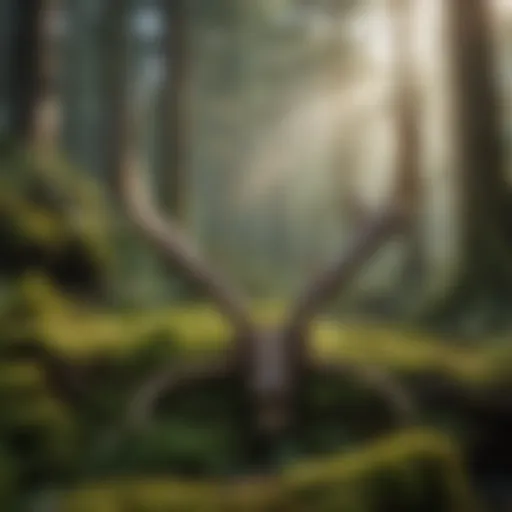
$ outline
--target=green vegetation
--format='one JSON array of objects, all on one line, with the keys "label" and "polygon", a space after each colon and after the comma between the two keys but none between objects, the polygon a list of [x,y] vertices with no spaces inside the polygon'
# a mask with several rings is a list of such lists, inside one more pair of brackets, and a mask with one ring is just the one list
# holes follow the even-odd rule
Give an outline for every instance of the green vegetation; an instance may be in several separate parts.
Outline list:
[{"label": "green vegetation", "polygon": [[[78,479],[141,474],[170,474],[191,470],[199,475],[221,476],[235,472],[240,466],[243,448],[230,384],[213,387],[185,395],[168,409],[162,409],[148,428],[138,433],[126,432],[123,426],[124,411],[136,387],[157,369],[172,363],[178,367],[185,360],[224,350],[229,345],[231,331],[219,314],[206,306],[177,307],[137,313],[115,313],[83,306],[64,295],[39,275],[28,275],[20,287],[15,316],[4,315],[1,321],[3,345],[7,355],[17,346],[31,339],[65,360],[87,366],[103,361],[105,373],[88,377],[88,400],[71,408],[57,401],[44,380],[45,363],[32,360],[3,360],[0,382],[2,432],[8,441],[16,432],[25,431],[34,446],[34,460],[20,469],[22,476],[45,467]],[[492,344],[471,348],[460,348],[422,335],[391,329],[339,325],[325,321],[315,324],[311,338],[317,357],[363,365],[381,365],[404,379],[425,376],[435,379],[441,376],[459,385],[469,393],[507,386],[511,380],[506,366],[512,355],[505,345]],[[318,377],[307,385],[313,411],[319,411],[307,427],[308,436],[305,446],[292,446],[292,452],[281,459],[285,468],[311,455],[349,449],[379,435],[386,424],[385,407],[373,390],[349,381]],[[371,501],[364,488],[346,482],[345,469],[341,473],[335,499],[327,492],[312,492],[312,499],[354,500],[354,510],[381,510],[374,505],[386,499],[379,487],[381,470],[376,469],[375,484],[361,477],[379,496]],[[425,411],[425,420],[458,434],[462,441],[473,419],[453,410],[448,421],[440,412]],[[165,483],[157,493],[152,484],[126,484],[130,494],[140,488],[141,495],[130,498],[131,502],[143,505],[145,496],[161,497],[166,505],[176,498],[162,489],[173,489]],[[311,475],[325,475],[322,464],[312,463],[284,473],[288,482],[318,480]],[[430,480],[423,481],[423,464],[418,469],[404,472],[417,483],[404,486],[413,494],[402,499],[416,499],[412,489],[419,485],[418,504],[429,493],[420,486],[431,484]],[[90,496],[106,496],[103,501],[117,511],[126,498],[112,495],[112,491],[96,490]],[[385,466],[386,486],[401,488],[404,471],[393,473]],[[254,316],[268,323],[275,321],[277,308],[260,306]],[[455,463],[440,461],[431,472],[447,471]],[[342,466],[360,468],[363,462],[353,462],[350,453]],[[9,324],[9,318],[20,319],[21,312],[25,315],[22,326]],[[422,442],[414,441],[411,446],[425,454]],[[383,448],[375,451],[386,460],[390,452]],[[425,447],[437,446],[431,437],[426,436]],[[350,511],[350,501],[342,501],[344,508]],[[391,445],[402,453],[398,441]],[[445,510],[468,510],[454,506]],[[437,455],[444,449],[432,448]],[[27,464],[24,454],[20,460]]]},{"label": "green vegetation", "polygon": [[28,271],[39,270],[50,276],[59,287],[66,291],[99,298],[104,291],[113,267],[113,248],[107,219],[111,218],[96,184],[71,167],[65,160],[57,155],[36,157],[26,152],[17,151],[8,146],[3,146],[0,156],[0,237],[4,248],[0,260],[0,272],[4,279],[22,275]]},{"label": "green vegetation", "polygon": [[[50,281],[42,275],[30,274],[25,277],[19,289],[17,301],[13,301],[12,307],[25,313],[24,323],[32,336],[49,349],[67,355],[91,359],[103,354],[114,358],[136,352],[152,339],[159,342],[163,349],[167,343],[170,352],[187,355],[225,349],[232,336],[231,328],[214,308],[199,304],[125,313],[107,311],[83,306],[57,291]],[[491,385],[509,379],[508,370],[512,357],[512,353],[507,344],[495,339],[470,347],[421,333],[402,329],[319,320],[313,325],[310,340],[318,359],[347,361],[357,363],[380,365],[405,375],[419,373],[443,375],[469,385]],[[283,314],[279,304],[261,304],[254,307],[254,317],[264,325],[275,323]],[[28,335],[17,325],[9,325],[5,314],[1,327],[17,337]]]},{"label": "green vegetation", "polygon": [[238,511],[304,511],[316,509],[324,511],[376,512],[388,510],[409,511],[469,512],[477,509],[476,500],[469,489],[457,450],[449,439],[431,431],[411,431],[378,441],[348,455],[331,456],[327,459],[302,463],[291,467],[276,477],[228,483],[214,482],[193,483],[184,481],[148,479],[94,483],[72,490],[64,498],[58,512],[80,512],[94,508],[103,512],[140,511]]},{"label": "green vegetation", "polygon": [[[424,431],[405,431],[392,438],[369,442],[387,429],[385,406],[374,391],[344,378],[311,377],[306,388],[311,410],[304,440],[285,446],[277,464],[281,472],[278,478],[228,483],[224,479],[244,468],[244,441],[237,414],[236,384],[226,382],[187,394],[170,404],[163,402],[150,425],[138,433],[126,430],[125,410],[137,387],[162,366],[222,352],[228,348],[233,332],[214,307],[196,302],[137,311],[108,307],[101,300],[114,262],[114,245],[108,231],[110,217],[97,191],[74,176],[65,163],[37,161],[12,152],[3,164],[22,170],[0,184],[0,238],[5,242],[0,271],[4,277],[0,319],[0,444],[0,497],[3,503],[15,502],[27,489],[67,485],[60,510],[66,512],[96,509],[108,512],[150,510],[307,510],[313,509],[364,512],[387,510],[422,510],[471,511],[472,501],[456,447],[439,433]],[[362,326],[357,323],[340,323],[323,318],[313,324],[309,340],[317,359],[381,367],[406,380],[424,376],[435,379],[442,377],[468,391],[487,391],[510,385],[509,366],[512,354],[508,344],[494,342],[469,348],[401,328]],[[66,384],[56,379],[54,358],[68,368],[85,387],[85,394],[73,400],[66,396]],[[263,324],[277,323],[286,311],[280,303],[254,304],[254,318]],[[455,434],[473,423],[470,415],[454,413]],[[428,421],[443,427],[448,422],[442,414],[429,410],[424,412]],[[195,474],[195,481],[172,480],[171,475]]]}]

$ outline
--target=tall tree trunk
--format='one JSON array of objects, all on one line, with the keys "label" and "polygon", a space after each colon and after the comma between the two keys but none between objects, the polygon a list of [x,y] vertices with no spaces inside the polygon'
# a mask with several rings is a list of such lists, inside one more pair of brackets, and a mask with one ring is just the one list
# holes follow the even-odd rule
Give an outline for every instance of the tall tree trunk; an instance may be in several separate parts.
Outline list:
[{"label": "tall tree trunk", "polygon": [[12,50],[14,30],[13,27],[15,4],[15,0],[5,0],[0,3],[0,135],[2,139],[9,134],[11,119],[11,110],[13,103],[10,97],[12,86],[11,82],[12,78],[11,74],[14,60],[14,56]]},{"label": "tall tree trunk", "polygon": [[452,0],[447,2],[448,32],[451,36],[452,77],[454,89],[455,123],[455,140],[461,184],[463,227],[462,240],[466,262],[474,279],[478,277],[485,284],[502,287],[504,265],[508,267],[502,251],[508,243],[504,216],[507,212],[508,186],[505,175],[504,154],[497,94],[495,51],[492,42],[492,19],[491,4],[486,0]]},{"label": "tall tree trunk", "polygon": [[395,70],[395,91],[397,146],[397,171],[395,196],[401,204],[409,219],[409,224],[405,234],[405,258],[400,287],[407,303],[412,305],[415,301],[411,295],[418,296],[424,268],[420,221],[421,207],[421,166],[420,104],[418,78],[415,67],[415,60],[412,51],[414,44],[412,17],[414,4],[413,0],[389,0],[391,14],[394,22]]},{"label": "tall tree trunk", "polygon": [[59,17],[61,13],[61,0],[45,0],[39,14],[38,43],[38,62],[39,92],[36,98],[36,103],[33,115],[32,126],[32,142],[50,154],[57,149],[60,139],[61,117],[60,90],[60,77],[59,68],[60,62],[59,33]]},{"label": "tall tree trunk", "polygon": [[[106,160],[106,171],[110,180],[116,180],[117,171],[123,154],[123,149],[130,135],[129,131],[134,130],[133,119],[128,119],[127,57],[128,40],[127,27],[127,17],[128,9],[125,0],[108,0],[104,17],[104,44],[108,51],[103,61],[105,66],[103,70],[105,102],[109,107],[105,119],[107,126],[105,130],[105,137],[108,142]],[[111,190],[117,191],[117,183],[111,182]]]},{"label": "tall tree trunk", "polygon": [[[413,316],[423,299],[422,281],[426,265],[424,259],[424,254],[421,229],[421,153],[420,92],[415,57],[413,51],[414,46],[413,17],[415,4],[414,0],[387,0],[387,14],[391,20],[393,48],[393,64],[391,68],[393,83],[393,117],[396,140],[396,146],[392,194],[407,219],[407,225],[402,232],[404,259],[399,279],[391,292],[363,298],[363,309],[375,316],[397,316],[402,319]],[[356,214],[363,218],[369,215],[361,208]]]},{"label": "tall tree trunk", "polygon": [[187,121],[186,97],[187,93],[187,73],[188,21],[186,1],[182,0],[174,0],[170,2],[162,2],[165,16],[165,30],[163,50],[165,62],[165,78],[161,92],[161,108],[159,117],[157,169],[161,191],[160,199],[166,210],[170,212],[173,216],[183,221],[185,217],[185,171],[187,155],[186,139]]},{"label": "tall tree trunk", "polygon": [[54,146],[58,135],[57,70],[58,56],[56,46],[55,31],[59,4],[58,0],[19,0],[12,4],[13,37],[10,79],[10,95],[11,101],[10,122],[10,130],[15,139],[25,145]]},{"label": "tall tree trunk", "polygon": [[349,125],[348,129],[344,129],[338,143],[335,155],[336,176],[337,180],[336,186],[340,189],[340,208],[345,226],[350,230],[357,230],[370,215],[370,211],[361,195],[359,188],[358,176],[362,170],[361,159],[364,149],[364,137],[362,136],[369,120],[370,122],[376,117],[373,107],[370,115],[366,112],[363,113]]},{"label": "tall tree trunk", "polygon": [[66,59],[65,68],[66,72],[63,78],[64,114],[63,147],[72,160],[99,179],[103,179],[108,168],[110,141],[109,137],[110,129],[109,113],[111,109],[110,98],[106,98],[108,91],[105,78],[109,76],[112,70],[110,66],[110,39],[108,35],[108,14],[110,0],[67,0],[66,4],[68,25],[73,29],[68,32],[63,51]]},{"label": "tall tree trunk", "polygon": [[448,40],[452,89],[454,141],[461,200],[461,246],[463,258],[459,279],[451,294],[430,314],[430,318],[441,323],[450,323],[458,318],[467,323],[468,319],[480,318],[478,330],[486,330],[498,327],[505,320],[510,323],[508,312],[512,297],[512,252],[510,230],[510,191],[505,172],[505,161],[498,104],[495,50],[493,46],[492,3],[487,0],[445,0],[446,36]]},{"label": "tall tree trunk", "polygon": [[11,111],[10,130],[16,139],[25,143],[30,140],[35,108],[39,94],[40,87],[38,59],[39,47],[39,36],[40,16],[43,4],[42,0],[18,0],[13,3],[13,38],[11,80],[10,94],[11,98]]}]

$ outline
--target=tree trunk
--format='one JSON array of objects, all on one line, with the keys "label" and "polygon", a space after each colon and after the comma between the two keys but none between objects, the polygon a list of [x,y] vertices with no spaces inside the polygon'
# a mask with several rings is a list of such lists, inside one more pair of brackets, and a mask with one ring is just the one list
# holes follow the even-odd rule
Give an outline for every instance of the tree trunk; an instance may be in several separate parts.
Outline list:
[{"label": "tree trunk", "polygon": [[186,99],[187,87],[187,28],[188,24],[186,2],[182,0],[173,0],[164,4],[165,16],[165,32],[163,49],[165,61],[165,78],[161,94],[161,114],[159,118],[157,172],[161,189],[161,200],[166,209],[175,217],[183,221],[185,216],[185,172],[187,153],[186,141],[187,119]]},{"label": "tree trunk", "polygon": [[37,104],[40,91],[39,63],[39,36],[40,16],[43,4],[42,0],[18,0],[13,3],[13,56],[12,60],[10,96],[11,100],[11,113],[10,128],[13,135],[16,139],[25,143],[30,140],[35,109]]},{"label": "tree trunk", "polygon": [[[133,119],[129,119],[127,109],[128,105],[127,68],[127,15],[128,11],[125,0],[109,0],[104,17],[104,41],[107,52],[103,61],[105,66],[103,70],[104,90],[108,112],[105,121],[107,126],[105,130],[105,137],[108,142],[106,158],[106,169],[108,178],[115,181],[120,160],[122,158],[124,146],[130,137],[130,132],[135,129],[133,125]],[[111,189],[116,194],[118,184],[111,181]]]},{"label": "tree trunk", "polygon": [[13,40],[10,79],[11,99],[10,130],[16,140],[29,146],[36,142],[45,145],[53,144],[57,135],[55,90],[56,68],[57,59],[54,45],[53,20],[57,6],[56,1],[46,0],[19,0],[13,3]]},{"label": "tree trunk", "polygon": [[461,244],[463,259],[459,278],[454,288],[445,300],[426,316],[428,320],[442,324],[479,319],[478,331],[499,328],[505,320],[510,324],[506,310],[512,296],[512,258],[509,214],[510,210],[510,191],[505,172],[505,160],[497,93],[495,51],[492,42],[492,4],[487,0],[451,0],[445,2],[446,34],[448,40],[452,89],[454,139],[461,200]]},{"label": "tree trunk", "polygon": [[[416,309],[423,298],[422,282],[426,265],[424,259],[424,254],[421,230],[421,152],[420,93],[414,53],[413,12],[414,0],[387,0],[387,11],[392,23],[392,32],[394,59],[392,70],[394,85],[393,105],[394,125],[396,136],[395,176],[392,190],[393,200],[400,205],[408,222],[401,233],[404,257],[399,280],[389,293],[363,298],[362,309],[373,316],[408,318],[415,314]],[[364,210],[358,216],[369,216]]]},{"label": "tree trunk", "polygon": [[502,286],[503,282],[503,261],[498,247],[508,245],[503,216],[506,212],[508,198],[499,110],[497,102],[495,52],[492,43],[491,6],[487,0],[452,0],[448,5],[449,32],[452,36],[451,48],[455,111],[456,146],[461,185],[463,224],[462,240],[466,263],[475,279],[492,286]]},{"label": "tree trunk", "polygon": [[421,282],[425,267],[424,256],[422,245],[420,220],[421,210],[421,153],[420,114],[419,109],[420,103],[418,81],[412,49],[414,45],[413,40],[412,14],[414,3],[410,0],[389,0],[391,13],[395,24],[394,36],[396,60],[395,65],[395,90],[397,145],[397,171],[395,195],[410,220],[405,233],[405,259],[400,284],[400,294],[404,299],[400,309],[412,307],[421,290]]}]

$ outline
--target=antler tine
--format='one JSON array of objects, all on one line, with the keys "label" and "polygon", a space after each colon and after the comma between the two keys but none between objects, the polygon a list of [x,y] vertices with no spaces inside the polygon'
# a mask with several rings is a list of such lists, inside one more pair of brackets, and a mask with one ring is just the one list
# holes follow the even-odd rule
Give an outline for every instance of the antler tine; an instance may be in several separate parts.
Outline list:
[{"label": "antler tine", "polygon": [[[168,221],[162,217],[141,178],[137,153],[136,149],[138,145],[137,120],[140,113],[135,111],[133,98],[128,98],[127,71],[127,23],[126,2],[117,0],[113,5],[117,22],[113,25],[111,45],[113,66],[110,77],[113,124],[112,156],[113,184],[115,193],[119,195],[127,215],[143,235],[170,263],[179,267],[188,278],[197,285],[217,303],[223,313],[234,325],[238,331],[245,332],[251,329],[250,316],[244,300],[232,287],[225,278],[213,271],[202,259],[188,242],[184,234],[174,221]],[[177,73],[172,73],[174,83],[170,85],[176,88],[174,102],[181,105],[183,101],[180,88],[183,84],[183,69],[179,69]],[[173,108],[169,115],[174,117],[174,130],[178,130],[183,109]],[[171,50],[173,65],[178,61],[182,63],[183,58],[181,45],[171,45],[180,47]],[[182,12],[172,11],[170,16],[178,25],[184,22]],[[177,171],[181,163],[179,158],[174,158],[172,171]],[[183,3],[169,2],[174,9],[183,8]]]},{"label": "antler tine", "polygon": [[187,239],[181,228],[174,222],[163,217],[155,206],[148,189],[143,182],[140,170],[139,160],[136,154],[135,113],[124,111],[124,125],[119,129],[124,133],[120,136],[121,154],[117,167],[115,185],[127,215],[147,240],[172,264],[178,266],[189,280],[197,285],[216,302],[222,312],[239,332],[252,331],[252,326],[248,308],[245,303],[245,298],[232,287],[226,278],[217,273],[207,265]]},{"label": "antler tine", "polygon": [[292,310],[288,324],[289,328],[296,331],[307,326],[309,322],[320,306],[332,298],[338,291],[349,283],[361,266],[365,264],[388,238],[401,230],[404,223],[405,217],[402,210],[392,205],[368,221],[356,238],[347,252],[340,257],[330,266],[319,273],[304,290]]},{"label": "antler tine", "polygon": [[119,170],[118,183],[119,191],[127,213],[131,220],[154,247],[158,249],[171,263],[178,265],[190,280],[202,288],[218,305],[225,316],[232,321],[236,328],[244,332],[251,329],[250,316],[244,300],[228,283],[226,279],[216,273],[202,260],[194,249],[189,245],[185,236],[179,227],[172,222],[162,218],[157,210],[153,205],[147,189],[143,185],[138,172],[136,160],[132,155],[126,155]]}]

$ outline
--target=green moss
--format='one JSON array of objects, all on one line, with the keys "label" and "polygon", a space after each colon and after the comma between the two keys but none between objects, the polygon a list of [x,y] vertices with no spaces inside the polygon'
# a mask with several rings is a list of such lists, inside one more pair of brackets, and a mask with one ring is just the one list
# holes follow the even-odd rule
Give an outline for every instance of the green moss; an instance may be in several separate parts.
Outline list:
[{"label": "green moss", "polygon": [[0,502],[2,505],[3,509],[7,509],[14,501],[18,488],[18,469],[16,461],[12,456],[7,447],[2,444],[0,447]]},{"label": "green moss", "polygon": [[[225,474],[229,469],[237,467],[238,462],[237,457],[240,451],[238,432],[228,422],[210,421],[196,422],[182,418],[174,418],[150,427],[140,434],[131,435],[117,447],[117,453],[112,454],[105,464],[110,468],[111,474],[122,473],[138,474],[157,471],[161,473],[179,473],[185,471],[193,471],[197,474],[218,475]],[[93,473],[98,473],[93,466]]]},{"label": "green moss", "polygon": [[[61,294],[53,287],[50,281],[34,274],[25,280],[22,289],[25,308],[29,314],[23,328],[30,329],[33,335],[52,350],[87,359],[102,354],[118,357],[140,350],[152,339],[158,339],[163,350],[167,341],[169,348],[185,357],[208,351],[224,350],[231,341],[233,333],[231,327],[213,308],[203,305],[170,308],[132,313],[116,313],[83,308]],[[430,337],[422,334],[394,329],[342,324],[319,320],[314,325],[310,336],[313,352],[318,359],[334,360],[382,366],[394,372],[406,375],[433,374],[449,377],[471,386],[488,386],[509,380],[509,368],[512,361],[512,350],[509,344],[486,344],[470,347],[455,346],[448,341]],[[280,315],[279,310],[263,305],[254,308],[254,316],[263,323],[273,323]],[[13,330],[20,329],[18,324]]]},{"label": "green moss", "polygon": [[19,458],[20,472],[35,465],[39,468],[45,467],[49,470],[65,467],[72,461],[77,447],[77,430],[75,422],[67,408],[51,396],[45,381],[42,368],[33,362],[4,360],[0,364],[0,439],[10,447],[14,442],[13,455]]},{"label": "green moss", "polygon": [[2,391],[21,390],[32,390],[44,388],[44,379],[40,368],[35,364],[20,362],[21,363],[5,362],[0,362],[0,394]]},{"label": "green moss", "polygon": [[[117,313],[84,307],[58,290],[50,280],[38,273],[26,274],[12,311],[0,319],[3,335],[15,344],[27,338],[35,340],[55,352],[80,362],[93,361],[101,354],[111,361],[108,378],[92,383],[91,394],[105,401],[103,416],[79,410],[80,417],[71,417],[66,409],[52,401],[40,380],[42,375],[30,364],[7,363],[0,379],[0,405],[7,420],[4,429],[30,429],[38,438],[38,457],[50,466],[69,460],[77,447],[77,432],[101,430],[105,417],[116,422],[116,414],[125,409],[129,395],[140,380],[161,365],[174,360],[178,365],[182,359],[227,349],[232,333],[230,327],[213,308],[202,305],[130,313]],[[510,382],[505,362],[512,352],[507,346],[485,346],[463,349],[423,335],[390,329],[344,325],[318,321],[313,327],[311,338],[316,357],[382,365],[401,375],[445,375],[470,387]],[[93,460],[91,474],[100,466],[105,475],[110,467],[133,472],[137,470],[178,472],[180,464],[201,467],[203,473],[220,475],[237,468],[242,451],[236,444],[231,422],[233,415],[227,404],[232,399],[222,390],[217,397],[226,406],[217,417],[195,395],[183,411],[173,403],[172,408],[181,423],[168,424],[168,407],[162,407],[153,426],[156,430],[125,445],[124,455],[116,453],[103,455],[99,466]],[[366,407],[374,398],[371,391],[367,394],[342,383],[311,383],[312,402],[321,408],[344,412],[339,423],[326,421],[323,415],[311,429],[311,446],[306,446],[306,453],[324,453],[341,446],[356,446],[376,433],[365,430],[370,426],[381,432],[376,406]],[[393,500],[394,492],[388,497],[386,489],[400,486],[405,473],[401,468],[392,473],[386,465],[381,477],[377,478],[373,495],[377,501]],[[408,484],[413,500],[416,493],[424,495],[422,473],[437,474],[441,469],[430,470],[432,459],[426,456],[423,463],[416,463],[413,470],[405,471],[413,481]],[[358,487],[346,484],[343,501],[347,510],[374,510],[360,507],[366,493],[357,491]],[[264,323],[272,323],[282,314],[275,305],[255,307],[254,315]],[[366,408],[374,416],[359,418],[358,413]],[[312,484],[309,492],[320,501],[320,494]],[[209,388],[206,402],[212,404],[214,396]],[[142,365],[144,369],[133,379],[133,372]],[[338,500],[334,491],[328,500]],[[143,362],[140,353],[152,360]],[[124,372],[123,381],[115,381]],[[326,509],[336,506],[325,503]],[[92,449],[85,443],[84,451]],[[151,354],[150,345],[157,351]],[[9,325],[10,318],[17,320]]]},{"label": "green moss", "polygon": [[190,482],[167,479],[161,480],[134,479],[129,481],[110,481],[82,487],[65,494],[59,512],[81,512],[85,503],[98,505],[94,508],[105,512],[154,511],[272,511],[346,510],[354,512],[409,511],[470,512],[477,507],[462,470],[457,450],[449,439],[430,431],[410,431],[375,443],[350,454],[301,463],[289,468],[276,478],[242,482],[236,484],[207,482]]},{"label": "green moss", "polygon": [[467,512],[475,509],[475,504],[465,477],[457,448],[450,440],[435,432],[418,430],[404,433],[375,443],[346,456],[335,456],[316,461],[299,464],[286,470],[284,476],[285,485],[307,511],[313,506],[323,511],[338,510],[370,511],[374,510],[415,511],[441,510]]},{"label": "green moss", "polygon": [[0,273],[20,275],[33,268],[41,269],[50,275],[65,289],[77,290],[76,279],[83,288],[99,288],[112,269],[113,257],[111,238],[108,226],[110,216],[98,187],[89,179],[75,169],[59,155],[34,155],[12,149],[0,154],[0,239],[4,248],[0,261]]},{"label": "green moss", "polygon": [[76,426],[68,412],[61,404],[48,397],[43,396],[39,399],[13,401],[1,412],[0,421],[0,432],[9,438],[21,434],[33,443],[34,455],[42,460],[51,467],[70,461],[76,449]]}]

